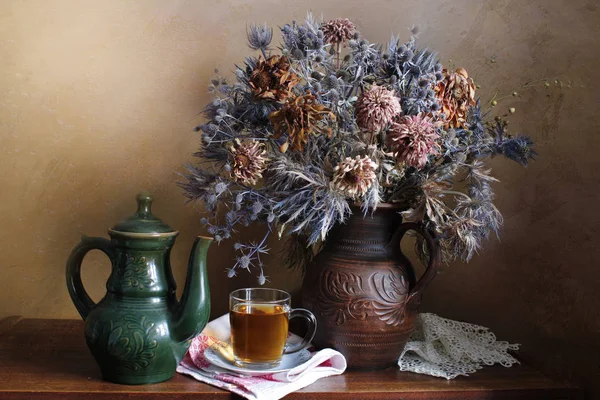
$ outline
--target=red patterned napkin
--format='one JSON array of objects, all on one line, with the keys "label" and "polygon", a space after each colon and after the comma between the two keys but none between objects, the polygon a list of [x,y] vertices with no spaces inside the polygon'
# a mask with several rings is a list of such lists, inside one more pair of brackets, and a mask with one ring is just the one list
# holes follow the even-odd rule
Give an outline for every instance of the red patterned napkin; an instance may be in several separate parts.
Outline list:
[{"label": "red patterned napkin", "polygon": [[228,341],[230,336],[229,315],[227,314],[210,322],[199,336],[194,339],[186,355],[178,367],[177,372],[190,376],[202,382],[230,391],[250,400],[275,400],[280,399],[286,395],[309,385],[319,379],[324,377],[342,374],[346,368],[346,361],[342,354],[332,349],[325,349],[312,353],[312,357],[304,363],[288,371],[276,373],[268,373],[258,376],[245,376],[213,365],[204,355],[204,351],[217,340]]}]

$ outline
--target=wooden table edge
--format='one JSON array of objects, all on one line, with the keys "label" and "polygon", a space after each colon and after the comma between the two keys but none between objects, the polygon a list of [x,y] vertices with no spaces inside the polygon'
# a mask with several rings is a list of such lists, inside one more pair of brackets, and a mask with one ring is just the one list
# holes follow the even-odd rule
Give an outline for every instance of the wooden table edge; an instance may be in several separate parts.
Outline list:
[{"label": "wooden table edge", "polygon": [[19,321],[23,319],[22,316],[14,315],[16,316],[11,316],[5,317],[0,320],[0,335],[5,333],[11,330]]},{"label": "wooden table edge", "polygon": [[[110,390],[86,392],[77,390],[73,391],[31,390],[0,389],[0,400],[9,399],[41,399],[50,398],[71,399],[86,398],[90,395],[99,396],[103,399],[128,399],[149,397],[159,399],[198,399],[200,395],[204,399],[242,399],[228,391],[208,385],[218,391],[212,392],[202,392],[154,391],[132,392],[114,391]],[[415,399],[424,400],[423,395],[428,395],[427,400],[446,399],[448,395],[456,394],[451,390],[441,390],[433,391],[414,389],[410,392],[381,390],[376,392],[368,391],[353,390],[342,392],[330,392],[318,390],[312,390],[310,386],[289,394],[284,398],[308,400],[322,399],[325,394],[332,400],[347,400],[350,395],[352,400],[368,400],[384,395],[390,400],[401,399]],[[540,370],[535,371],[554,383],[554,387],[546,387],[532,388],[529,394],[540,394],[544,392],[559,391],[561,396],[570,399],[584,399],[584,389],[567,380],[552,378]],[[31,319],[15,315],[0,319],[0,337],[8,333],[21,321]],[[463,390],[464,400],[472,400],[484,398],[490,392],[477,388]],[[511,392],[517,393],[520,389],[512,388],[508,389],[497,389],[496,394],[499,400],[512,399]],[[527,366],[532,365],[526,360],[518,360]],[[201,383],[188,376],[182,375],[196,383]],[[522,399],[518,395],[515,399]]]}]

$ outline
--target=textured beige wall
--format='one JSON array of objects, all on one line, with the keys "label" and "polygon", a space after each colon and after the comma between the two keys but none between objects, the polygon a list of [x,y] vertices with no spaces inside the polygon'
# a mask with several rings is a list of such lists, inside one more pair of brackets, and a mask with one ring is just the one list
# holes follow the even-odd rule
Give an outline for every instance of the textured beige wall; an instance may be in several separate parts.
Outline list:
[{"label": "textured beige wall", "polygon": [[[279,1],[273,0],[183,1],[7,0],[0,2],[0,268],[1,272],[0,317],[15,314],[34,317],[78,317],[64,286],[64,261],[82,233],[105,236],[106,229],[132,212],[135,192],[146,188],[156,195],[155,213],[182,232],[172,256],[176,277],[183,286],[184,266],[193,237],[201,231],[196,211],[185,202],[175,183],[183,163],[190,160],[199,139],[191,128],[200,122],[198,113],[209,98],[205,89],[214,66],[229,74],[246,53],[245,29],[248,22],[267,22],[275,26],[303,17],[308,9],[327,18],[345,16],[353,19],[371,41],[385,42],[393,32],[408,36],[407,28],[415,24],[422,28],[421,43],[439,50],[442,59],[466,67],[482,87],[480,94],[488,99],[495,87],[507,94],[524,82],[550,77],[571,79],[584,86],[562,91],[537,88],[524,92],[510,125],[530,134],[538,144],[540,159],[527,169],[495,160],[492,166],[503,182],[497,185],[498,205],[507,220],[500,241],[490,240],[484,253],[467,265],[454,265],[439,276],[428,292],[423,309],[489,326],[503,338],[523,344],[523,352],[546,370],[581,381],[587,386],[600,378],[599,352],[600,254],[597,249],[599,161],[600,140],[597,125],[600,20],[595,0],[494,0],[486,1],[464,0]],[[227,280],[222,271],[232,261],[228,243],[210,250],[213,314],[225,312],[227,292],[234,287],[253,284],[253,279]],[[84,279],[96,300],[102,295],[109,266],[102,254],[90,254],[84,265]],[[271,257],[269,272],[273,285],[297,291],[299,276],[278,268],[277,257]]]}]

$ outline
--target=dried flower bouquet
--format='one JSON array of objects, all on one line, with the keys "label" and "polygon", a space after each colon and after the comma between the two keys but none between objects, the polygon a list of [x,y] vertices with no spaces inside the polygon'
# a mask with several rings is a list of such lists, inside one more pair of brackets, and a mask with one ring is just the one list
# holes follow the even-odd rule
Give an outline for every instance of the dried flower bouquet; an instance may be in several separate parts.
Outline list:
[{"label": "dried flower bouquet", "polygon": [[505,122],[497,118],[486,122],[476,95],[476,86],[464,67],[451,71],[443,68],[434,52],[416,47],[415,34],[404,44],[394,35],[386,46],[372,44],[360,35],[351,20],[340,18],[320,23],[309,15],[304,23],[284,25],[281,31],[283,41],[279,52],[271,49],[273,30],[266,26],[251,26],[247,32],[249,45],[259,55],[246,58],[242,65],[236,67],[234,83],[218,76],[209,85],[215,99],[203,110],[207,122],[197,128],[203,133],[198,165],[190,165],[181,184],[190,200],[203,202],[208,215],[201,220],[218,242],[233,236],[239,227],[258,221],[267,224],[267,234],[257,243],[235,243],[236,263],[227,271],[230,278],[242,270],[258,269],[259,284],[266,282],[261,256],[268,251],[266,244],[269,234],[289,235],[287,254],[288,264],[305,265],[334,224],[342,224],[359,205],[365,217],[382,202],[398,204],[406,220],[419,221],[438,234],[445,262],[458,258],[468,260],[480,249],[482,240],[498,230],[502,222],[501,214],[494,205],[492,183],[496,180],[484,163],[485,158],[502,155],[525,166],[535,154],[529,137],[508,135]]}]

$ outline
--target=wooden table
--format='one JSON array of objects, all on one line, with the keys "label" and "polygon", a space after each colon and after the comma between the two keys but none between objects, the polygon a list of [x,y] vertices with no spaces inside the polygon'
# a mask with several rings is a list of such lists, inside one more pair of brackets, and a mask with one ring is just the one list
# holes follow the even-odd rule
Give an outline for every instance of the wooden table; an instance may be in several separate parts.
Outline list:
[{"label": "wooden table", "polygon": [[[158,384],[139,386],[118,385],[102,381],[98,369],[85,344],[82,321],[41,319],[22,319],[18,317],[10,317],[0,321],[0,399],[80,399],[101,400],[143,399],[147,400],[162,399],[182,400],[235,399],[239,397],[178,374],[169,381]],[[340,376],[325,378],[298,392],[288,395],[286,399],[308,400],[321,399],[341,400],[382,399],[388,400],[413,399],[458,399],[462,400],[479,399],[545,399],[581,399],[580,392],[568,384],[554,382],[530,367],[519,366],[514,368],[488,367],[469,377],[461,377],[451,381],[410,373],[404,373],[392,368],[383,371],[369,372],[347,372]]]}]

